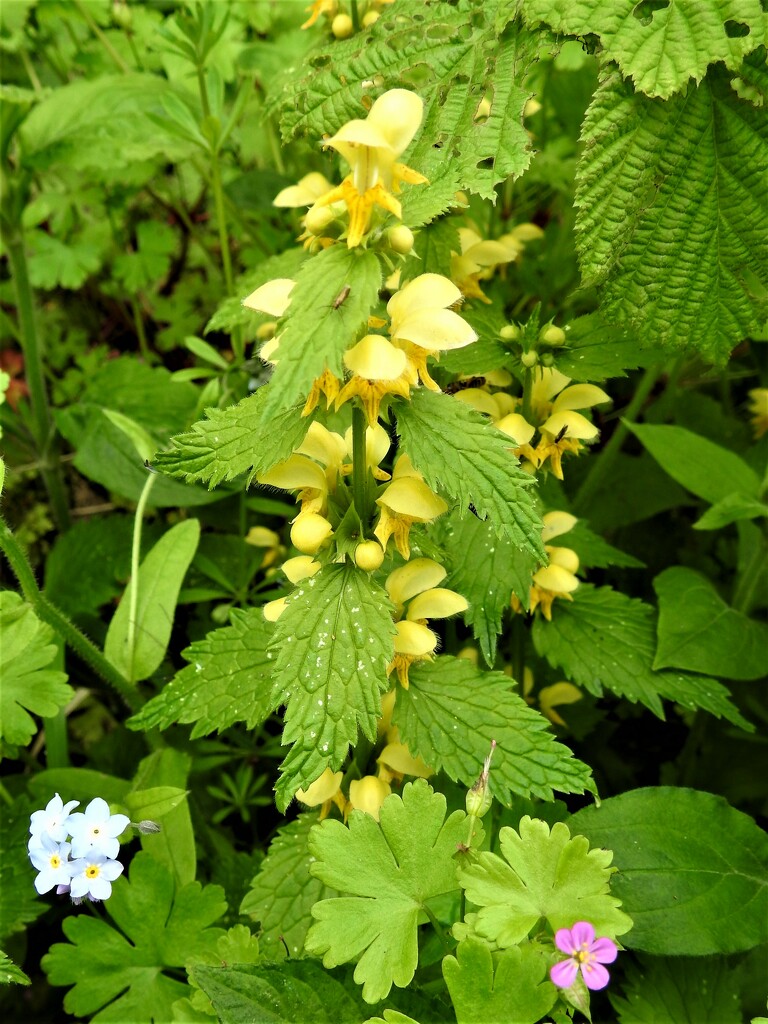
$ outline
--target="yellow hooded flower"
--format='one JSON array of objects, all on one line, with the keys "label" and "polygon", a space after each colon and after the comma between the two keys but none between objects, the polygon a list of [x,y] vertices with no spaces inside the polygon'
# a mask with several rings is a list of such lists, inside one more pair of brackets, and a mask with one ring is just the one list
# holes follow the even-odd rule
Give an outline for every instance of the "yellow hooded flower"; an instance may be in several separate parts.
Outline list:
[{"label": "yellow hooded flower", "polygon": [[376,537],[385,549],[390,536],[394,536],[396,547],[406,561],[410,557],[409,532],[412,524],[430,522],[446,511],[448,507],[445,501],[433,492],[424,481],[422,475],[414,469],[407,456],[400,456],[394,469],[391,483],[385,489],[376,502],[381,508],[379,521],[374,531]]},{"label": "yellow hooded flower", "polygon": [[296,185],[289,186],[280,191],[273,201],[273,206],[287,208],[295,208],[305,206],[311,206],[334,186],[320,172],[311,172],[300,179]]},{"label": "yellow hooded flower", "polygon": [[320,777],[309,786],[307,790],[299,789],[296,793],[297,799],[307,807],[322,806],[319,817],[322,821],[329,813],[331,806],[335,803],[343,813],[346,809],[346,801],[340,790],[343,775],[341,771],[333,773],[330,768],[326,768]]},{"label": "yellow hooded flower", "polygon": [[[376,480],[385,481],[390,480],[390,474],[379,468],[381,463],[387,455],[391,446],[391,440],[387,431],[381,424],[377,423],[372,426],[366,427],[365,435],[366,457],[366,466]],[[349,457],[353,458],[353,431],[351,427],[345,433],[346,450]],[[353,465],[350,461],[342,466],[342,474],[348,475],[353,472]]]},{"label": "yellow hooded flower", "polygon": [[389,784],[393,781],[401,782],[406,775],[422,778],[428,778],[435,773],[420,757],[414,757],[406,745],[400,741],[390,742],[386,745],[377,759],[379,766],[378,777]]},{"label": "yellow hooded flower", "polygon": [[[291,279],[274,279],[257,288],[242,301],[242,305],[247,308],[279,318],[284,315],[290,303],[290,295],[296,283]],[[266,341],[260,350],[259,355],[264,361],[276,363],[274,356],[279,344],[279,334]]]},{"label": "yellow hooded flower", "polygon": [[[551,611],[554,600],[558,598],[572,600],[572,593],[579,587],[579,581],[575,574],[579,566],[578,556],[572,549],[552,546],[547,541],[568,532],[577,522],[577,518],[563,511],[555,511],[544,514],[542,536],[550,563],[533,574],[529,598],[529,615],[540,606],[545,618],[551,622]],[[511,606],[515,612],[522,612],[522,606],[515,594],[511,596]]]},{"label": "yellow hooded flower", "polygon": [[459,229],[460,254],[453,253],[451,257],[451,277],[467,298],[476,298],[485,303],[491,303],[480,287],[480,281],[491,277],[496,266],[514,261],[520,250],[516,247],[505,244],[504,240],[484,240],[477,231],[465,227]]},{"label": "yellow hooded flower", "polygon": [[540,439],[534,452],[537,469],[549,460],[552,471],[558,479],[563,479],[561,464],[562,454],[569,451],[576,455],[583,448],[581,441],[594,441],[599,433],[598,428],[576,410],[589,408],[612,400],[601,388],[591,384],[579,384],[568,386],[570,379],[555,368],[541,367],[532,387],[531,404],[534,417],[540,422]]},{"label": "yellow hooded flower", "polygon": [[361,779],[352,781],[349,787],[349,797],[345,817],[354,809],[362,811],[370,815],[378,822],[381,808],[385,799],[390,795],[391,790],[389,784],[383,780],[374,776],[366,776]]},{"label": "yellow hooded flower", "polygon": [[749,410],[755,439],[758,440],[768,432],[768,388],[756,388],[749,391]]},{"label": "yellow hooded flower", "polygon": [[330,17],[335,16],[338,10],[338,0],[314,0],[304,11],[309,12],[310,16],[300,27],[304,29],[311,27],[324,14]]},{"label": "yellow hooded flower", "polygon": [[408,362],[406,354],[381,335],[369,334],[345,353],[343,362],[353,375],[336,396],[336,409],[356,395],[360,397],[370,427],[377,425],[380,405],[385,395],[393,393],[409,399],[412,376],[408,370]]}]

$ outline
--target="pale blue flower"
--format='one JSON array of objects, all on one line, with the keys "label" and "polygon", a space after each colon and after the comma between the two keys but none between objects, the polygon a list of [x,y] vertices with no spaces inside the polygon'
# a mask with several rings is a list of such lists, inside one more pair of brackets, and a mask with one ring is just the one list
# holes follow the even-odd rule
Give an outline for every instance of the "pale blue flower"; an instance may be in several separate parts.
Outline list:
[{"label": "pale blue flower", "polygon": [[42,849],[42,837],[46,835],[56,843],[61,843],[65,841],[68,834],[68,819],[72,810],[79,805],[79,801],[69,801],[65,805],[57,792],[44,809],[36,811],[30,816],[30,829],[31,837],[28,848],[31,855],[33,849]]},{"label": "pale blue flower", "polygon": [[120,851],[118,837],[130,823],[130,819],[124,814],[111,814],[108,803],[101,798],[96,798],[87,805],[84,813],[80,812],[70,815],[67,824],[72,840],[72,854],[74,858],[81,858],[93,853],[98,853],[109,859],[114,859]]},{"label": "pale blue flower", "polygon": [[46,893],[56,886],[64,886],[69,887],[70,883],[72,862],[68,861],[71,847],[68,842],[56,843],[48,834],[43,833],[40,839],[40,846],[29,853],[33,865],[39,872],[34,884],[37,891],[41,895]]},{"label": "pale blue flower", "polygon": [[108,858],[102,854],[91,851],[84,857],[71,862],[70,869],[71,874],[70,891],[73,901],[77,902],[86,897],[93,901],[106,900],[111,896],[112,890],[111,882],[118,878],[123,871],[123,864],[115,860]]}]

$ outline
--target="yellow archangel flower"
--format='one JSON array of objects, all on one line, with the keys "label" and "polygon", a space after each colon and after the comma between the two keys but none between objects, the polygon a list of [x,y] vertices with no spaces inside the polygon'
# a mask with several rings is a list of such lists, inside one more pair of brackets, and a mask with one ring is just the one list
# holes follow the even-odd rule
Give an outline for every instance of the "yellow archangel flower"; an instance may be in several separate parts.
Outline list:
[{"label": "yellow archangel flower", "polygon": [[[558,706],[572,704],[583,698],[581,691],[571,683],[566,681],[562,681],[543,687],[538,694],[538,700],[542,713],[554,724],[567,728],[567,723],[555,709]],[[524,667],[522,692],[524,698],[529,705],[533,705],[536,701],[533,695],[534,683],[534,677],[530,668]]]},{"label": "yellow archangel flower", "polygon": [[535,371],[537,375],[532,386],[531,403],[533,416],[539,424],[540,439],[530,459],[538,469],[549,460],[551,470],[558,479],[563,479],[561,460],[564,452],[578,454],[583,448],[582,442],[593,442],[599,434],[599,429],[577,410],[585,409],[611,401],[610,396],[600,388],[591,384],[578,384],[569,386],[570,379],[555,368],[542,367]]},{"label": "yellow archangel flower", "polygon": [[[539,605],[545,618],[551,622],[552,604],[558,598],[572,601],[572,593],[579,587],[579,581],[575,574],[579,566],[579,559],[575,552],[568,548],[549,545],[548,541],[564,534],[571,530],[577,521],[576,517],[563,511],[555,511],[544,514],[542,536],[550,563],[533,574],[529,597],[529,614],[533,614]],[[522,613],[522,605],[516,595],[512,595],[510,604],[515,612]]]},{"label": "yellow archangel flower", "polygon": [[340,789],[343,776],[342,771],[332,772],[330,768],[326,768],[320,777],[309,786],[307,790],[299,789],[296,794],[297,799],[307,807],[321,807],[319,820],[323,820],[329,813],[332,805],[336,804],[342,812],[346,812],[346,801]]},{"label": "yellow archangel flower", "polygon": [[423,102],[415,93],[402,89],[394,89],[385,93],[375,101],[365,120],[355,119],[343,125],[335,135],[325,140],[324,144],[334,148],[350,166],[351,173],[336,187],[316,201],[316,208],[343,201],[349,213],[349,226],[347,232],[347,245],[351,248],[360,244],[369,229],[372,210],[376,205],[400,219],[402,215],[401,203],[395,198],[403,181],[414,184],[426,183],[427,178],[396,161],[409,145],[420,125],[423,114]]},{"label": "yellow archangel flower", "polygon": [[349,788],[349,797],[345,813],[345,820],[352,810],[359,810],[372,816],[375,820],[379,821],[380,810],[386,798],[390,795],[391,789],[387,781],[370,775],[351,782]]},{"label": "yellow archangel flower", "polygon": [[396,547],[406,561],[410,557],[409,534],[412,524],[430,522],[446,511],[448,507],[445,501],[433,492],[424,481],[422,476],[412,465],[406,455],[400,455],[394,468],[391,481],[376,501],[380,508],[380,517],[373,534],[385,549],[390,537],[394,537]]},{"label": "yellow archangel flower", "polygon": [[381,335],[369,334],[344,354],[344,364],[353,374],[336,396],[335,404],[337,410],[341,405],[355,396],[360,397],[370,427],[377,425],[381,401],[386,394],[396,394],[409,399],[411,384],[415,382],[409,369],[407,354]]},{"label": "yellow archangel flower", "polygon": [[491,303],[479,284],[481,280],[490,278],[497,266],[513,261],[521,250],[517,247],[508,245],[502,240],[484,240],[477,231],[467,227],[458,229],[461,253],[453,253],[451,257],[451,277],[467,298],[475,298],[485,303]]},{"label": "yellow archangel flower", "polygon": [[[274,279],[261,286],[248,295],[242,302],[244,307],[279,318],[284,315],[290,304],[290,295],[296,283],[291,279]],[[275,364],[277,360],[275,356],[279,343],[279,335],[275,335],[261,347],[259,354],[261,359]]]},{"label": "yellow archangel flower", "polygon": [[749,410],[755,439],[757,440],[764,436],[768,431],[768,388],[756,388],[749,391]]}]

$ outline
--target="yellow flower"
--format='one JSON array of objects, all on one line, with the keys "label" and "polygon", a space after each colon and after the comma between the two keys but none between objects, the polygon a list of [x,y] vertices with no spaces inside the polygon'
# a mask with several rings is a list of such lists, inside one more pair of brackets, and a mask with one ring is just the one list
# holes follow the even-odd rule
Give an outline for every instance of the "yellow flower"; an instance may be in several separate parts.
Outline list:
[{"label": "yellow flower", "polygon": [[[291,279],[274,279],[259,287],[242,300],[242,305],[253,310],[266,313],[271,316],[282,317],[290,305],[290,296],[296,282]],[[278,347],[280,335],[276,335],[267,341],[260,350],[260,356],[264,361],[278,362],[273,357]]]},{"label": "yellow flower", "polygon": [[[378,467],[387,455],[391,446],[391,440],[387,431],[381,424],[377,423],[375,425],[366,427],[365,435],[366,463],[368,469],[376,480],[385,481],[390,480],[390,474]],[[346,450],[349,457],[353,457],[353,431],[351,427],[345,433]],[[350,461],[342,467],[342,474],[347,475],[353,472],[353,466]]]},{"label": "yellow flower", "polygon": [[758,440],[768,432],[768,388],[756,388],[749,391],[749,399],[750,397],[749,410],[755,439]]},{"label": "yellow flower", "polygon": [[435,772],[419,757],[414,757],[406,745],[400,741],[390,742],[386,745],[377,759],[379,766],[378,777],[389,784],[393,781],[401,782],[405,775],[423,778],[428,778]]},{"label": "yellow flower", "polygon": [[401,684],[405,689],[409,689],[409,669],[412,664],[418,661],[430,660],[436,649],[438,641],[437,635],[423,624],[405,620],[396,623],[396,633],[394,639],[394,648],[395,654],[387,669],[388,676],[395,670]]},{"label": "yellow flower", "polygon": [[314,380],[301,415],[305,417],[312,413],[318,404],[321,395],[325,395],[326,403],[326,409],[330,408],[331,403],[337,398],[341,383],[331,371],[326,368],[320,376]]},{"label": "yellow flower", "polygon": [[477,231],[467,227],[458,229],[461,254],[451,254],[451,277],[467,298],[476,298],[485,303],[491,303],[480,287],[480,280],[490,278],[496,266],[513,261],[520,251],[518,247],[505,244],[504,240],[484,240]]},{"label": "yellow flower", "polygon": [[420,125],[423,113],[423,101],[414,93],[399,88],[385,93],[375,101],[366,119],[355,119],[342,126],[325,144],[335,149],[350,166],[351,172],[340,185],[332,189],[315,203],[321,207],[343,200],[349,213],[347,244],[350,248],[359,245],[369,229],[372,210],[377,205],[401,219],[401,205],[392,193],[398,193],[401,181],[417,184],[426,182],[426,177],[395,161],[409,145]]},{"label": "yellow flower", "polygon": [[345,817],[354,809],[371,815],[378,823],[381,807],[384,801],[390,794],[391,790],[389,784],[383,780],[374,776],[366,776],[362,779],[351,781],[349,788],[349,797]]},{"label": "yellow flower", "polygon": [[[577,522],[577,518],[561,510],[544,514],[542,536],[550,563],[533,574],[529,597],[529,614],[533,614],[537,607],[541,607],[542,613],[547,620],[551,622],[552,606],[555,599],[572,600],[572,593],[579,587],[579,581],[575,574],[579,566],[579,559],[575,552],[570,548],[551,546],[547,541],[568,532]],[[522,612],[522,605],[516,595],[512,595],[510,603],[515,612]]]},{"label": "yellow flower", "polygon": [[[574,703],[582,698],[582,692],[571,683],[566,681],[562,681],[542,688],[538,695],[538,700],[542,713],[554,724],[567,728],[567,724],[563,719],[554,709],[558,706]],[[523,695],[528,704],[533,705],[534,701],[532,694],[534,683],[533,674],[529,668],[525,667],[523,677]]]},{"label": "yellow flower", "polygon": [[281,541],[279,536],[276,532],[265,527],[255,526],[249,529],[244,539],[245,543],[255,547],[267,549],[261,563],[261,569],[266,569],[275,563],[281,551]]},{"label": "yellow flower", "polygon": [[373,533],[385,549],[390,536],[394,536],[395,544],[405,561],[410,557],[409,532],[412,524],[430,522],[446,511],[448,507],[445,501],[433,492],[424,481],[422,475],[413,468],[408,457],[403,455],[398,460],[393,472],[392,480],[376,502],[381,508],[379,521]]},{"label": "yellow flower", "polygon": [[305,555],[314,555],[328,542],[333,534],[332,524],[323,516],[313,512],[306,512],[302,511],[293,522],[290,535],[293,545]]},{"label": "yellow flower", "polygon": [[307,206],[311,206],[334,186],[320,172],[311,172],[300,179],[298,183],[281,190],[272,202],[275,207],[292,208]]},{"label": "yellow flower", "polygon": [[310,13],[310,17],[301,25],[301,29],[305,29],[311,27],[324,14],[333,17],[336,13],[338,9],[338,0],[313,0],[309,7],[305,8],[305,11]]},{"label": "yellow flower", "polygon": [[408,369],[408,360],[406,354],[381,335],[369,334],[344,354],[345,366],[352,371],[352,376],[337,395],[335,404],[337,411],[341,405],[355,396],[359,396],[371,428],[377,424],[381,400],[388,394],[396,394],[409,399],[412,376]]},{"label": "yellow flower", "polygon": [[541,367],[532,387],[531,404],[534,417],[540,422],[540,439],[535,450],[535,463],[539,469],[548,459],[553,473],[559,479],[563,479],[561,461],[563,452],[579,453],[582,448],[582,441],[594,441],[599,433],[598,428],[576,410],[589,408],[612,400],[601,388],[591,384],[579,384],[568,386],[570,379],[555,368]]},{"label": "yellow flower", "polygon": [[340,787],[343,776],[342,772],[333,773],[330,768],[326,768],[320,777],[311,784],[307,790],[299,789],[296,794],[297,799],[306,806],[311,807],[322,806],[319,817],[322,821],[329,813],[331,806],[335,803],[343,813],[346,809],[346,800],[340,791]]},{"label": "yellow flower", "polygon": [[311,459],[303,455],[294,454],[257,478],[259,483],[285,490],[297,490],[302,512],[322,513],[326,511],[329,490],[327,475],[323,468]]}]

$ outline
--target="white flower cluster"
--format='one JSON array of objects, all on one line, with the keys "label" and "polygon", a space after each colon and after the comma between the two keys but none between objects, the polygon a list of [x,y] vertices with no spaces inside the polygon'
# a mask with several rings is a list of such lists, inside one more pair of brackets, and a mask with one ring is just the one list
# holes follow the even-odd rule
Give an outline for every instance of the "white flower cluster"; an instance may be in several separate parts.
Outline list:
[{"label": "white flower cluster", "polygon": [[57,894],[70,893],[74,903],[79,903],[86,898],[93,902],[108,899],[112,891],[111,883],[123,872],[123,864],[116,860],[119,850],[119,837],[131,821],[125,814],[111,814],[107,802],[101,798],[96,798],[89,803],[84,812],[71,813],[80,801],[69,801],[65,805],[57,792],[44,809],[36,811],[31,815],[30,834],[28,849],[30,860],[39,873],[34,883],[38,894],[45,894],[55,886]]}]

